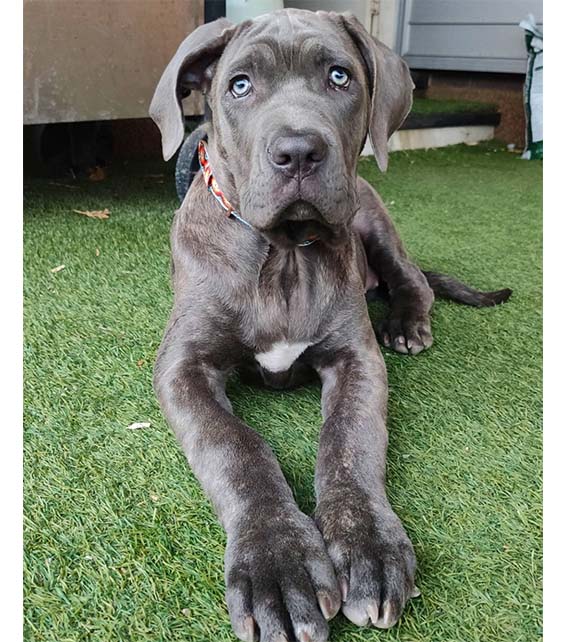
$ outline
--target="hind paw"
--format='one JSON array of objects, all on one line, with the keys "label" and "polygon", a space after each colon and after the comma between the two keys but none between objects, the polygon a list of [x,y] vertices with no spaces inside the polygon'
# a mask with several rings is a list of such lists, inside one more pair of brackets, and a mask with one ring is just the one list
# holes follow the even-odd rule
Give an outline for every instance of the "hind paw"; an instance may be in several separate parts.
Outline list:
[{"label": "hind paw", "polygon": [[433,342],[430,323],[429,319],[405,319],[389,318],[381,324],[378,333],[380,342],[386,347],[390,348],[399,353],[406,354],[415,355],[430,347]]}]

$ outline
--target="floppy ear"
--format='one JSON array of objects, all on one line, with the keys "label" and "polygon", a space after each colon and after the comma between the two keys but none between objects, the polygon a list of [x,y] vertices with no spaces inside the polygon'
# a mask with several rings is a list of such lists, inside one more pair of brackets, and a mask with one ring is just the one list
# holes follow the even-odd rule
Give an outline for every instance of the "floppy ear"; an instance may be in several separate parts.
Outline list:
[{"label": "floppy ear", "polygon": [[234,34],[236,26],[222,17],[221,19],[199,26],[183,41],[164,71],[154,93],[149,110],[150,115],[161,131],[163,155],[165,160],[169,160],[175,153],[184,139],[184,119],[181,99],[187,96],[194,89],[205,91],[207,86],[206,70],[221,55],[224,48]]},{"label": "floppy ear", "polygon": [[412,93],[414,86],[408,66],[404,60],[383,44],[371,36],[355,16],[348,13],[341,15],[344,26],[358,48],[366,64],[370,84],[371,104],[369,130],[370,140],[379,169],[384,172],[388,165],[388,141],[390,137],[404,121],[412,106]]}]

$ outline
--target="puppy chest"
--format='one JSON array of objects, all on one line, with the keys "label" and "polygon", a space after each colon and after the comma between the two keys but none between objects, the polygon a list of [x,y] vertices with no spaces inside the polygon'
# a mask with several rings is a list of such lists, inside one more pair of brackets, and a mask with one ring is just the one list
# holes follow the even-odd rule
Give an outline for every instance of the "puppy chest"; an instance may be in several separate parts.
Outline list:
[{"label": "puppy chest", "polygon": [[266,351],[255,353],[255,359],[260,366],[265,370],[272,373],[279,373],[289,370],[302,353],[311,345],[309,342],[299,342],[277,341],[270,346]]}]

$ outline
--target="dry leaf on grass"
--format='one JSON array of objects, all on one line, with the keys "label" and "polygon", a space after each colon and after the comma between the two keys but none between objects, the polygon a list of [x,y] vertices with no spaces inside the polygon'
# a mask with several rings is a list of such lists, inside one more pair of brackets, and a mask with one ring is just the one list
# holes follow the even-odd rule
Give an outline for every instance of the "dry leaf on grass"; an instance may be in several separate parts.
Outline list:
[{"label": "dry leaf on grass", "polygon": [[101,166],[96,166],[87,170],[88,174],[88,179],[93,182],[98,182],[104,180],[106,177],[106,171]]},{"label": "dry leaf on grass", "polygon": [[144,359],[139,359],[137,362],[137,366],[140,367],[142,367],[144,365],[145,361]]},{"label": "dry leaf on grass", "polygon": [[106,208],[103,210],[89,211],[85,211],[74,209],[73,212],[86,216],[90,218],[101,219],[108,219],[110,216],[110,211]]},{"label": "dry leaf on grass", "polygon": [[95,250],[95,254],[97,257],[100,256],[100,251],[97,247]]},{"label": "dry leaf on grass", "polygon": [[147,428],[151,426],[151,422],[135,422],[126,427],[128,428],[126,429],[132,430],[136,430],[144,428]]},{"label": "dry leaf on grass", "polygon": [[65,267],[65,265],[60,265],[55,267],[50,270],[53,273],[57,273],[64,269]]}]

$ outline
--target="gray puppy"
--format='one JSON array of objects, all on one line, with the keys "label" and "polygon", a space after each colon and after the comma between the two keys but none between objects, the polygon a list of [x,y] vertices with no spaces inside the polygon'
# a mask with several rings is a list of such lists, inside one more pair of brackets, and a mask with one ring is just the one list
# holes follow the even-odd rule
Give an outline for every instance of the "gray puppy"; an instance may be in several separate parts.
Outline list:
[{"label": "gray puppy", "polygon": [[[425,274],[408,259],[378,194],[356,173],[358,155],[368,134],[380,169],[387,169],[387,142],[411,108],[413,82],[403,60],[370,36],[352,15],[285,10],[234,26],[223,19],[198,27],[180,46],[159,82],[149,111],[162,133],[164,158],[169,159],[183,142],[184,129],[181,97],[193,89],[205,92],[211,112],[206,145],[200,152],[205,181],[198,175],[175,217],[172,232],[174,306],[156,361],[154,384],[163,411],[227,532],[225,568],[227,602],[234,633],[242,640],[319,642],[328,639],[328,622],[340,609],[354,624],[388,628],[398,620],[408,599],[417,593],[414,583],[416,563],[412,545],[385,492],[387,381],[385,366],[366,308],[366,291],[380,283],[389,291],[390,313],[379,333],[382,342],[400,352],[415,354],[432,344],[429,315],[435,294],[473,305],[492,305],[508,298],[510,290],[482,294],[444,275]],[[300,510],[271,450],[256,433],[233,413],[224,388],[228,374],[238,368],[256,372],[269,385],[286,388],[304,380],[307,373],[316,372],[322,381],[322,425],[315,479],[317,503],[315,522]]]}]

